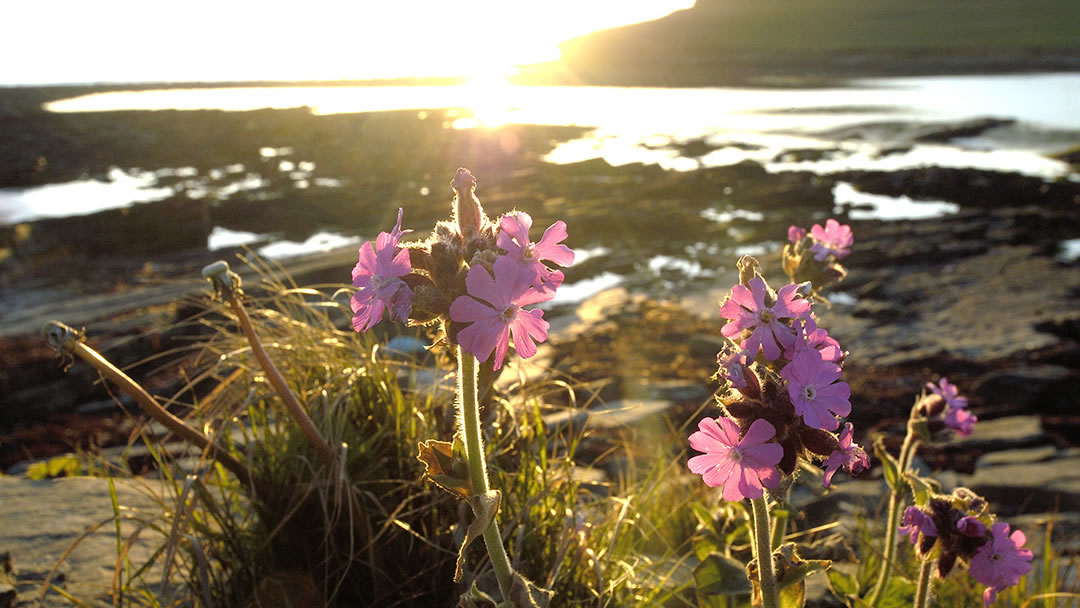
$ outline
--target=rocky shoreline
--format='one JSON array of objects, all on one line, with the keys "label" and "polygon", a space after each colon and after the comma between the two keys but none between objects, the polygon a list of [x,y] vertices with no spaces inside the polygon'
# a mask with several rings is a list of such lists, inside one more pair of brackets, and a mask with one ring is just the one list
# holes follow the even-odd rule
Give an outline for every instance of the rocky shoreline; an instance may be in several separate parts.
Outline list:
[{"label": "rocky shoreline", "polygon": [[[567,284],[586,283],[610,273],[621,277],[621,285],[549,311],[555,330],[542,356],[554,369],[602,396],[610,412],[595,414],[598,427],[678,428],[690,422],[714,388],[710,381],[720,337],[719,302],[734,281],[737,252],[753,251],[773,278],[779,274],[777,250],[789,224],[807,225],[837,212],[833,189],[842,182],[866,193],[949,201],[959,210],[926,219],[852,219],[860,207],[844,207],[837,216],[852,225],[856,238],[845,281],[821,321],[851,354],[844,372],[853,389],[853,419],[861,435],[887,431],[898,443],[905,414],[924,383],[945,374],[967,394],[981,423],[974,437],[921,450],[922,463],[950,484],[965,484],[1033,519],[1060,512],[1062,539],[1076,538],[1080,480],[1075,475],[1080,428],[1075,399],[1080,390],[1080,257],[1064,246],[1080,238],[1080,183],[997,171],[933,167],[896,171],[851,171],[824,175],[803,171],[769,172],[755,162],[677,172],[639,163],[614,167],[600,160],[558,166],[537,161],[557,142],[576,135],[581,129],[511,126],[496,132],[455,132],[425,124],[414,112],[316,118],[301,110],[245,113],[119,113],[82,118],[24,114],[20,125],[0,120],[0,143],[20,134],[41,147],[12,145],[0,186],[27,186],[104,173],[111,165],[175,167],[199,158],[201,173],[235,162],[260,166],[259,147],[296,147],[295,156],[347,181],[346,186],[313,195],[296,193],[277,181],[235,199],[195,202],[182,198],[79,218],[44,220],[0,228],[9,255],[0,264],[0,470],[72,450],[125,444],[132,428],[94,372],[78,363],[66,374],[37,332],[51,318],[86,327],[90,342],[158,394],[169,395],[183,385],[173,370],[185,360],[167,353],[200,337],[200,326],[184,322],[199,312],[204,287],[197,277],[202,264],[238,250],[206,251],[206,238],[213,225],[256,231],[265,226],[287,227],[303,208],[303,230],[365,218],[354,234],[374,234],[400,205],[418,229],[444,213],[445,174],[461,163],[481,177],[480,197],[493,215],[518,206],[532,210],[539,225],[563,218],[592,254],[567,271]],[[288,261],[283,267],[301,284],[342,284],[355,260],[355,247]],[[880,482],[865,478],[830,496],[807,498],[807,521],[829,501],[872,503],[880,498]],[[696,274],[649,267],[644,257],[677,254],[695,246],[703,271]],[[216,130],[238,140],[209,158],[193,154]],[[971,125],[940,125],[938,137],[969,135]],[[689,142],[680,152],[700,158],[712,150],[707,142]],[[582,456],[606,450],[600,430],[593,445],[582,446]],[[518,143],[512,154],[504,150],[509,135]],[[146,250],[128,248],[137,234]],[[257,275],[247,270],[246,284],[257,286]],[[342,132],[366,142],[359,149]],[[432,110],[432,125],[447,118]],[[697,244],[721,243],[714,251]]]}]

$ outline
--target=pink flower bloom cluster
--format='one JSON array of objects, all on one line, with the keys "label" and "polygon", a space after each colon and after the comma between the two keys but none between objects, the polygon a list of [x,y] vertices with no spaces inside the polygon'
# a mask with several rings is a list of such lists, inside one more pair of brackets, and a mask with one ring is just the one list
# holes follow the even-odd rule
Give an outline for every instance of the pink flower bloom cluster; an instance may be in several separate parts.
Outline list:
[{"label": "pink flower bloom cluster", "polygon": [[549,323],[543,320],[543,312],[539,310],[526,310],[521,307],[551,300],[563,279],[562,272],[548,268],[543,262],[548,261],[565,266],[572,264],[575,255],[566,245],[560,244],[567,236],[566,225],[560,220],[546,230],[539,243],[533,244],[527,236],[533,220],[526,212],[512,212],[501,219],[497,245],[508,253],[497,258],[493,266],[494,277],[482,266],[472,266],[466,277],[467,295],[457,297],[450,305],[449,314],[453,321],[472,324],[457,333],[457,340],[464,350],[485,362],[494,350],[493,368],[498,369],[502,366],[511,340],[519,357],[528,358],[536,354],[536,342],[546,340]]},{"label": "pink flower bloom cluster", "polygon": [[[763,441],[773,438],[779,458],[770,474],[760,467],[754,469],[760,477],[771,477],[772,473],[793,474],[798,459],[822,458],[825,471],[823,483],[827,488],[840,468],[856,473],[869,467],[869,459],[864,449],[854,442],[852,425],[847,422],[837,438],[841,418],[851,413],[851,386],[840,380],[844,353],[838,342],[823,329],[818,327],[805,294],[812,293],[808,284],[789,284],[774,293],[757,272],[733,287],[730,296],[721,304],[721,315],[729,319],[720,332],[734,344],[721,350],[717,357],[719,369],[715,377],[725,383],[727,389],[717,396],[726,413],[718,423],[749,432],[759,423],[769,426],[768,437],[755,435],[753,439]],[[714,444],[708,446],[699,439],[691,441],[692,447],[714,454],[728,455],[729,448],[720,449]],[[705,475],[704,456],[691,458],[693,472]],[[803,237],[794,229],[789,236],[797,240]],[[717,478],[714,472],[706,484],[715,485]],[[727,446],[734,445],[738,435],[728,438]]]},{"label": "pink flower bloom cluster", "polygon": [[854,242],[854,238],[850,226],[840,224],[833,218],[828,219],[824,228],[817,223],[810,229],[810,236],[814,241],[810,249],[814,254],[815,261],[824,261],[829,254],[839,260],[850,254],[850,248]]},{"label": "pink flower bloom cluster", "polygon": [[899,529],[902,535],[906,535],[910,536],[910,540],[913,545],[917,544],[920,536],[927,537],[938,537],[938,530],[931,516],[917,506],[910,506],[905,509]]},{"label": "pink flower bloom cluster", "polygon": [[380,232],[373,247],[370,241],[363,244],[359,250],[359,259],[352,271],[352,284],[359,289],[351,298],[351,308],[354,314],[352,325],[356,331],[367,331],[382,319],[384,313],[388,308],[392,319],[403,321],[409,316],[413,295],[412,291],[401,278],[411,272],[410,256],[408,250],[398,247],[401,237],[406,233],[401,228],[403,211],[399,208],[396,225],[390,233]]},{"label": "pink flower bloom cluster", "polygon": [[1014,530],[1010,536],[1010,525],[1004,522],[995,522],[991,529],[991,540],[982,545],[970,560],[969,573],[975,580],[987,587],[984,592],[984,606],[988,606],[995,601],[998,593],[1009,586],[1016,585],[1022,576],[1031,571],[1032,550],[1022,548],[1026,541],[1026,536],[1021,530]]},{"label": "pink flower bloom cluster", "polygon": [[796,335],[790,324],[783,320],[799,318],[810,312],[810,302],[795,298],[798,284],[790,284],[779,290],[774,305],[766,306],[765,299],[767,288],[763,279],[756,277],[749,281],[749,287],[739,284],[734,286],[730,296],[721,307],[720,315],[732,320],[721,329],[721,334],[734,340],[747,330],[751,335],[741,342],[741,348],[747,352],[750,358],[756,357],[759,349],[763,350],[767,359],[774,360],[780,357],[782,348],[790,348],[794,346]]},{"label": "pink flower bloom cluster", "polygon": [[948,427],[954,429],[960,437],[965,437],[971,435],[978,418],[967,410],[968,398],[959,395],[957,386],[948,382],[947,378],[942,377],[937,385],[928,382],[926,386],[934,394],[938,395],[949,405],[944,417],[944,424]]},{"label": "pink flower bloom cluster", "polygon": [[853,424],[846,422],[839,438],[838,447],[825,461],[825,473],[823,483],[824,487],[829,487],[833,476],[841,467],[847,468],[850,472],[855,473],[869,468],[870,462],[864,449],[853,441]]},{"label": "pink flower bloom cluster", "polygon": [[823,360],[821,353],[814,349],[809,348],[798,351],[791,363],[781,370],[780,374],[787,382],[787,389],[796,413],[801,416],[806,424],[813,428],[834,431],[839,427],[837,416],[847,416],[851,410],[849,384],[839,381],[842,369],[837,365]]},{"label": "pink flower bloom cluster", "polygon": [[476,179],[467,169],[459,168],[452,181],[454,222],[438,222],[429,240],[401,245],[403,213],[399,208],[396,227],[360,247],[358,262],[352,272],[353,286],[357,288],[351,299],[353,329],[359,332],[371,329],[388,314],[392,320],[422,324],[441,322],[447,335],[466,351],[484,361],[493,356],[493,368],[500,368],[512,343],[519,356],[530,357],[537,352],[537,342],[545,340],[549,326],[541,311],[523,307],[553,299],[565,276],[547,264],[570,266],[576,254],[562,242],[568,236],[565,222],[555,221],[536,244],[530,241],[529,233],[533,220],[526,212],[514,211],[493,222],[485,215],[479,200],[475,195]]},{"label": "pink flower bloom cluster", "polygon": [[783,455],[783,448],[775,443],[765,443],[776,435],[775,428],[766,420],[756,420],[740,439],[740,428],[733,420],[723,417],[718,419],[706,418],[699,422],[699,430],[689,437],[691,448],[706,453],[689,458],[688,465],[691,472],[702,475],[704,483],[711,487],[722,487],[723,500],[739,501],[745,498],[756,499],[763,495],[763,488],[776,488],[781,480],[776,467]]}]

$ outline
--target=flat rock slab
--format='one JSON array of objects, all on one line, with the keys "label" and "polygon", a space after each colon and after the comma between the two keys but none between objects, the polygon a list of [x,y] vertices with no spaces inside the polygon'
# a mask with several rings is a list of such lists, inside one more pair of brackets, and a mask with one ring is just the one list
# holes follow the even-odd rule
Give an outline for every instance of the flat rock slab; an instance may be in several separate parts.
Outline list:
[{"label": "flat rock slab", "polygon": [[[110,606],[117,542],[108,480],[104,478],[78,477],[38,481],[9,476],[0,479],[0,553],[9,552],[15,569],[18,597],[18,605],[36,605],[47,575],[78,539],[95,525],[100,527],[82,539],[57,568],[51,583],[91,606]],[[159,482],[139,479],[115,479],[122,515],[160,521],[162,510],[158,502],[164,488]],[[132,563],[141,564],[146,562],[163,539],[147,529],[134,542],[129,552]],[[45,606],[71,606],[70,602],[53,592],[47,595]],[[126,539],[137,529],[134,521],[123,521],[121,530]],[[160,580],[160,570],[151,570],[147,580],[154,583]]]}]

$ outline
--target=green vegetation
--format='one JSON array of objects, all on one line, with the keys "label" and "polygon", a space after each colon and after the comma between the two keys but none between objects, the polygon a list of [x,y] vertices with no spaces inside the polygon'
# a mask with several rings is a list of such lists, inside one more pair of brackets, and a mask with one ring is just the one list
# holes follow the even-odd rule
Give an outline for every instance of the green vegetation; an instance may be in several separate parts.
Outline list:
[{"label": "green vegetation", "polygon": [[[232,456],[249,467],[256,482],[247,487],[221,466],[204,461],[188,476],[163,450],[150,449],[169,488],[157,511],[128,510],[114,498],[113,510],[117,539],[115,605],[170,606],[453,606],[459,594],[474,583],[491,590],[495,579],[480,547],[470,547],[462,586],[451,582],[467,518],[464,503],[423,479],[424,466],[417,458],[417,443],[430,438],[450,439],[455,431],[452,368],[435,350],[419,357],[393,353],[371,337],[347,328],[351,313],[338,297],[338,284],[300,288],[262,268],[263,280],[246,301],[258,334],[323,436],[340,450],[343,464],[327,465],[282,409],[226,304],[212,304],[194,321],[213,329],[213,337],[192,347],[191,385],[215,379],[218,388],[187,406],[186,423],[218,437]],[[579,428],[544,426],[540,415],[559,407],[592,405],[574,401],[574,379],[554,376],[530,381],[510,373],[486,392],[484,414],[492,486],[504,494],[499,518],[514,568],[536,583],[555,591],[554,606],[690,606],[716,608],[749,605],[748,583],[742,565],[750,560],[752,543],[747,505],[727,502],[684,469],[686,428],[627,430],[592,437]],[[1034,571],[998,602],[1017,605],[1034,598],[1044,607],[1071,584],[1073,565],[1053,551],[1047,530]],[[859,557],[855,572],[842,566],[829,573],[829,583],[839,596],[866,591],[873,583],[879,562],[880,531],[862,525],[853,549]],[[953,575],[936,586],[940,605],[979,605],[981,589],[966,576]],[[773,536],[773,545],[795,540],[807,555],[822,546],[845,546],[830,524],[815,530],[794,530]],[[900,569],[881,606],[899,605],[912,594],[909,549],[901,545]],[[149,563],[133,563],[126,555],[134,540],[156,538],[157,549]],[[616,472],[611,482],[587,479],[590,465]],[[692,420],[707,412],[705,403]]]}]

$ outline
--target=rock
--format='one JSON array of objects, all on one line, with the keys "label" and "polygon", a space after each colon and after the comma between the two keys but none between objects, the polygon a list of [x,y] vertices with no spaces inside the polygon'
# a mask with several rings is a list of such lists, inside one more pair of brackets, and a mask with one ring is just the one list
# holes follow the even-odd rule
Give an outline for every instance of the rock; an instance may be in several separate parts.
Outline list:
[{"label": "rock", "polygon": [[976,462],[976,469],[1001,465],[1036,463],[1049,460],[1058,455],[1059,451],[1055,446],[1047,445],[1031,448],[1001,451],[988,453],[978,458]]},{"label": "rock", "polygon": [[971,436],[964,438],[957,437],[943,444],[946,448],[972,450],[977,449],[991,452],[1028,446],[1046,442],[1047,438],[1043,431],[1039,418],[1035,416],[1010,416],[989,420],[981,420],[977,423]]},{"label": "rock", "polygon": [[[98,606],[98,599],[110,593],[116,554],[116,530],[112,523],[101,526],[80,540],[87,530],[113,517],[108,479],[83,477],[36,481],[13,477],[2,477],[0,481],[0,522],[0,548],[17,557],[19,581],[38,581],[29,589],[19,589],[28,593],[39,593],[47,575],[67,551],[72,550],[61,563],[62,581],[54,576],[51,581],[73,596],[94,606]],[[171,501],[163,486],[153,480],[115,479],[119,503],[137,518],[140,514],[160,524],[163,501]],[[145,563],[163,541],[162,537],[144,531],[131,546],[128,556],[135,564]],[[55,593],[48,593],[45,606],[70,606],[68,602]],[[130,536],[137,524],[131,520],[122,523],[122,534]],[[153,567],[147,574],[147,581],[160,580],[161,570]],[[43,511],[48,504],[57,506]]]},{"label": "rock", "polygon": [[1034,463],[1006,464],[978,469],[975,474],[962,479],[963,484],[996,504],[995,508],[998,515],[1010,515],[1018,513],[1036,511],[1075,511],[1080,509],[1080,454]]},{"label": "rock", "polygon": [[1075,405],[1074,397],[1080,389],[1080,374],[1076,370],[1057,365],[1039,365],[991,372],[980,377],[971,385],[970,394],[981,398],[987,403],[992,403],[1001,406],[1010,406],[1021,411],[1041,413],[1072,413]]},{"label": "rock", "polygon": [[711,393],[702,383],[678,380],[654,380],[640,383],[628,383],[624,385],[624,393],[627,398],[634,399],[673,401],[678,402],[701,402],[708,398]]},{"label": "rock", "polygon": [[589,410],[577,409],[570,409],[543,416],[542,420],[548,432],[555,432],[567,426],[575,427],[584,426],[600,429],[611,429],[632,426],[639,427],[644,425],[650,420],[663,414],[673,407],[674,403],[670,401],[652,400],[632,400],[628,399],[610,402],[599,408]]}]

